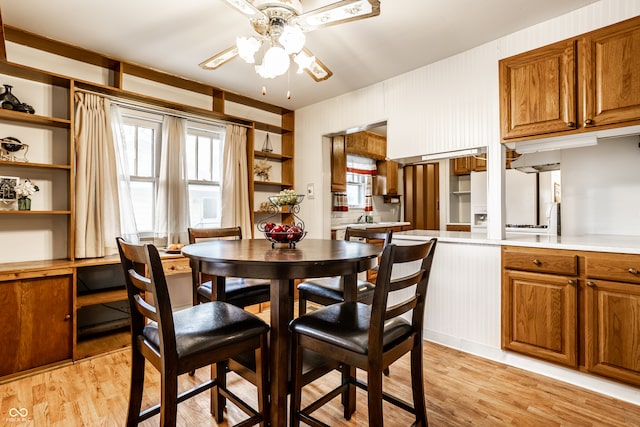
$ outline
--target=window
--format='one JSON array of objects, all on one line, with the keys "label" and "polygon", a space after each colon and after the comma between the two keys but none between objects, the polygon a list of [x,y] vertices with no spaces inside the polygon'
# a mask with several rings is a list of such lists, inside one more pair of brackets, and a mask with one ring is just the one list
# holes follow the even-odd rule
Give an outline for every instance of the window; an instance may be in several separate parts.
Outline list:
[{"label": "window", "polygon": [[130,176],[130,184],[131,196],[136,224],[140,237],[151,237],[154,231],[155,211],[155,198],[159,164],[158,160],[161,137],[161,122],[156,119],[146,118],[139,115],[133,116],[123,113],[123,130],[128,162],[128,169]]},{"label": "window", "polygon": [[219,227],[221,223],[221,180],[224,138],[224,128],[187,127],[187,162],[189,185],[190,213],[191,227]]},{"label": "window", "polygon": [[347,155],[347,196],[349,208],[364,209],[365,205],[365,196],[372,194],[372,177],[376,170],[376,162],[372,159],[351,155]]},{"label": "window", "polygon": [[[123,123],[132,201],[137,230],[141,238],[152,238],[155,228],[155,203],[160,164],[162,132],[162,116],[123,109]],[[186,148],[189,195],[190,223],[191,227],[213,227],[220,226],[221,214],[221,181],[225,128],[221,126],[187,122]]]}]

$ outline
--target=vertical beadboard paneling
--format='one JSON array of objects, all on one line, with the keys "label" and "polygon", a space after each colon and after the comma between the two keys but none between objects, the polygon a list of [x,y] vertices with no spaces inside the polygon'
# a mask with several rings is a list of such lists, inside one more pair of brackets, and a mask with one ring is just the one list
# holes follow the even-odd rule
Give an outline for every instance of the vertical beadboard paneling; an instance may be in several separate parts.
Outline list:
[{"label": "vertical beadboard paneling", "polygon": [[[500,346],[500,304],[501,298],[500,245],[464,244],[438,241],[428,287],[424,327],[425,337],[448,337],[446,344],[451,346],[451,342],[473,344],[498,350]],[[414,272],[418,265],[402,265],[394,267],[393,276],[397,277]],[[394,237],[393,243],[400,245],[416,244],[415,241],[404,240],[400,237]],[[394,298],[390,295],[390,303],[394,304]]]}]

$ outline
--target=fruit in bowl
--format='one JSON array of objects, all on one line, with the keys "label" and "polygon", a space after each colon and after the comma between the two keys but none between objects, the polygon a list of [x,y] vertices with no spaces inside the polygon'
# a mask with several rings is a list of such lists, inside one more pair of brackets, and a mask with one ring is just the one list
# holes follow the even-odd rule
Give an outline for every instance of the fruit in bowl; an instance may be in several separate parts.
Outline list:
[{"label": "fruit in bowl", "polygon": [[298,225],[267,223],[263,227],[264,236],[273,243],[296,243],[304,237],[304,229]]}]

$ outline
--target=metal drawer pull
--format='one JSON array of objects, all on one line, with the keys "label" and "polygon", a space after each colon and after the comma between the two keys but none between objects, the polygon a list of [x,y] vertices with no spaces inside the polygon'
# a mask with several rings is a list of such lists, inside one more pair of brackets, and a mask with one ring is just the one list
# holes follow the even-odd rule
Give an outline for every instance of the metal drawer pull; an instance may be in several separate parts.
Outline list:
[{"label": "metal drawer pull", "polygon": [[629,268],[628,271],[630,273],[636,275],[638,274],[638,270],[635,268]]},{"label": "metal drawer pull", "polygon": [[573,285],[575,284],[575,280],[571,279],[568,279],[568,283],[569,285]]},{"label": "metal drawer pull", "polygon": [[594,285],[596,284],[592,281],[587,281],[587,286],[592,287],[596,286]]},{"label": "metal drawer pull", "polygon": [[533,262],[535,265],[539,266],[543,263],[540,260],[536,259],[534,259]]}]

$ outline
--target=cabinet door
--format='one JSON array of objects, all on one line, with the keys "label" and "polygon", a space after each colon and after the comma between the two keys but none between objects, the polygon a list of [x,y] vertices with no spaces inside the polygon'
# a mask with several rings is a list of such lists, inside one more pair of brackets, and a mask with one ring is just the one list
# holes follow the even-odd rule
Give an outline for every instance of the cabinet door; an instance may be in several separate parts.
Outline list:
[{"label": "cabinet door", "polygon": [[504,139],[576,129],[576,98],[575,94],[576,74],[576,42],[572,40],[561,42],[499,61],[501,132]]},{"label": "cabinet door", "polygon": [[377,161],[377,174],[373,180],[373,195],[393,195],[398,194],[398,163],[391,160],[386,160],[382,161]]},{"label": "cabinet door", "polygon": [[586,340],[586,350],[585,361],[588,371],[620,380],[640,386],[640,285],[602,280],[588,280],[586,288],[586,313],[585,318]]},{"label": "cabinet door", "polygon": [[472,169],[472,164],[471,157],[467,156],[465,157],[461,157],[455,158],[450,161],[451,166],[452,174],[457,175],[467,175],[471,173]]},{"label": "cabinet door", "polygon": [[472,165],[472,171],[478,172],[482,172],[487,171],[487,165],[486,154],[482,154],[475,156],[471,157]]},{"label": "cabinet door", "polygon": [[514,351],[572,367],[577,367],[577,289],[576,280],[562,276],[508,270],[503,272],[502,295],[502,348]]},{"label": "cabinet door", "polygon": [[5,375],[68,359],[72,357],[72,341],[71,300],[72,281],[71,276],[59,276],[55,277],[5,282],[0,283],[0,304],[3,308],[0,312],[0,322],[3,326],[0,333],[0,340],[3,344],[0,348],[0,375]]},{"label": "cabinet door", "polygon": [[346,153],[345,136],[337,136],[332,138],[331,163],[331,192],[346,192],[347,188],[346,177]]},{"label": "cabinet door", "polygon": [[588,34],[584,39],[584,54],[582,58],[582,80],[585,100],[584,105],[583,119],[585,127],[625,122],[635,120],[640,120],[640,19],[635,19]]}]

